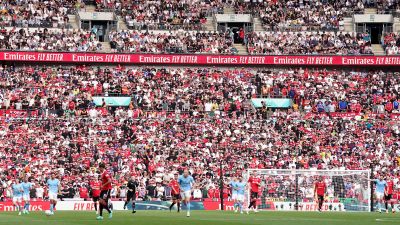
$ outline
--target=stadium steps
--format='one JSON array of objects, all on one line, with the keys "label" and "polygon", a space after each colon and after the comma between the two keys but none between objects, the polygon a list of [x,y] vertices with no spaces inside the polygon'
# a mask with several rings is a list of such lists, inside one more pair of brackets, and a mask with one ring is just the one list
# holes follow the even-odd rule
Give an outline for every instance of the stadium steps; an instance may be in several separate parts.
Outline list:
[{"label": "stadium steps", "polygon": [[254,31],[258,32],[261,31],[265,31],[262,25],[262,23],[259,17],[255,17],[253,20],[253,25]]},{"label": "stadium steps", "polygon": [[125,22],[121,16],[119,19],[118,17],[118,29],[121,30],[128,30],[128,28]]},{"label": "stadium steps", "polygon": [[235,11],[233,7],[224,7],[224,14],[235,14]]},{"label": "stadium steps", "polygon": [[79,27],[79,23],[77,22],[79,22],[76,17],[76,15],[69,14],[68,16],[69,20],[69,24],[71,25],[72,29],[80,29]]},{"label": "stadium steps", "polygon": [[95,12],[96,10],[96,6],[94,5],[86,5],[85,7],[85,11],[88,12]]},{"label": "stadium steps", "polygon": [[385,55],[385,52],[381,44],[372,44],[372,48],[374,55]]},{"label": "stadium steps", "polygon": [[394,17],[393,26],[393,32],[400,32],[400,18],[396,17]]},{"label": "stadium steps", "polygon": [[377,9],[375,8],[365,8],[364,13],[365,14],[377,14]]},{"label": "stadium steps", "polygon": [[205,24],[205,27],[207,31],[215,31],[214,18],[211,16],[206,18],[207,20]]},{"label": "stadium steps", "polygon": [[353,32],[354,30],[353,18],[351,17],[345,17],[344,20],[344,31],[347,32]]},{"label": "stadium steps", "polygon": [[106,52],[110,53],[111,51],[111,47],[110,42],[101,42],[102,46],[102,52]]},{"label": "stadium steps", "polygon": [[241,44],[234,44],[234,47],[238,50],[238,54],[243,55],[247,55],[248,53],[246,46]]}]

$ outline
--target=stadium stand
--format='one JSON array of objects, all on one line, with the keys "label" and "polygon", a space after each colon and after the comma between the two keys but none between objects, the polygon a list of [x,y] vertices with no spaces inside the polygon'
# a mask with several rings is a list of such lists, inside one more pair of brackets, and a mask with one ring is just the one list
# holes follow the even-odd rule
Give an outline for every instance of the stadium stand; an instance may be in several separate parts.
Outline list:
[{"label": "stadium stand", "polygon": [[327,54],[350,55],[369,54],[373,54],[373,53],[370,43],[370,38],[369,34],[360,33],[356,34],[352,34],[344,32],[334,33],[326,32],[328,33],[304,32],[256,32],[254,33],[248,33],[244,41],[248,43],[248,52],[251,54],[270,54],[274,55],[289,54],[317,54],[322,55]]},{"label": "stadium stand", "polygon": [[[53,63],[37,64],[26,62],[17,63],[4,60],[0,72],[0,178],[3,187],[2,198],[8,199],[11,193],[10,180],[20,176],[31,177],[35,187],[31,197],[42,200],[45,181],[51,171],[58,171],[61,176],[62,186],[72,190],[64,198],[80,197],[79,187],[88,186],[89,180],[95,176],[98,162],[106,162],[113,175],[113,198],[121,198],[125,175],[135,175],[139,182],[138,196],[142,199],[163,200],[168,197],[161,187],[166,185],[174,174],[188,167],[197,181],[195,199],[217,199],[219,195],[218,183],[221,162],[228,178],[240,174],[248,168],[307,169],[371,169],[400,176],[400,129],[399,125],[400,73],[390,69],[374,68],[275,66],[246,67],[165,65],[64,64]],[[0,1],[0,49],[10,51],[107,53],[198,54],[223,55],[240,54],[261,55],[373,55],[372,36],[367,32],[345,31],[344,19],[372,8],[382,14],[399,10],[398,1],[323,0],[319,1],[297,0],[271,0],[262,2],[210,0],[183,1],[103,0],[88,1],[70,0],[56,1],[22,0],[18,1]],[[101,42],[96,29],[73,29],[70,20],[80,11],[91,13],[113,12],[127,29],[108,28],[105,37]],[[214,16],[230,11],[237,15],[249,13],[261,21],[261,31],[227,30],[208,29],[206,25]],[[400,44],[398,32],[385,32],[378,48],[382,45],[386,54],[396,56]],[[293,104],[286,109],[271,109],[264,101],[258,109],[252,102],[252,98],[288,98]],[[94,103],[94,97],[126,96],[132,99],[128,107],[110,107],[103,99],[101,105]],[[230,195],[224,192],[225,199]]]},{"label": "stadium stand", "polygon": [[102,51],[102,44],[97,39],[95,34],[91,31],[75,30],[43,29],[24,29],[14,28],[16,29],[7,30],[3,29],[0,34],[0,49],[30,51],[38,51],[83,52],[89,51],[96,52]]},{"label": "stadium stand", "polygon": [[[399,113],[399,73],[376,71],[362,72],[339,70],[289,68],[284,70],[239,68],[235,69],[177,68],[158,69],[149,67],[139,68],[78,66],[74,67],[48,66],[29,67],[3,67],[1,80],[1,109],[24,110],[37,115],[28,119],[2,118],[1,141],[2,173],[9,179],[20,174],[32,176],[36,184],[40,187],[49,171],[59,170],[63,178],[62,184],[75,187],[85,185],[94,172],[96,163],[102,160],[110,164],[114,175],[116,198],[125,174],[134,174],[139,177],[141,189],[157,183],[166,183],[174,173],[186,167],[192,168],[193,175],[200,180],[198,188],[205,193],[217,187],[219,162],[221,158],[231,177],[245,168],[277,168],[354,169],[369,168],[373,162],[377,170],[393,170],[397,174],[398,152],[399,125],[390,115]],[[288,97],[294,101],[292,109],[271,111],[266,108],[256,109],[249,104],[249,99],[256,96],[273,97]],[[95,107],[92,96],[134,96],[128,108]],[[356,119],[342,118],[339,113],[358,113]],[[148,199],[164,199],[159,195],[146,197]]]},{"label": "stadium stand", "polygon": [[400,43],[399,34],[393,33],[386,33],[383,40],[383,46],[387,55],[395,55],[399,54],[399,49]]}]

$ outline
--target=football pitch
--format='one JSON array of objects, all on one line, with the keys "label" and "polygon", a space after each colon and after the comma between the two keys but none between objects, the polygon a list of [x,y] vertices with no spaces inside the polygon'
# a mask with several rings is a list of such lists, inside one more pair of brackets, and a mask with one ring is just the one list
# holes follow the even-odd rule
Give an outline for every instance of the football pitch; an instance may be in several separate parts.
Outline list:
[{"label": "football pitch", "polygon": [[210,211],[192,211],[192,215],[189,219],[184,212],[179,213],[166,211],[139,211],[134,215],[128,211],[115,211],[113,219],[108,219],[108,214],[104,213],[104,220],[100,221],[96,220],[95,212],[73,211],[61,211],[52,216],[45,216],[43,212],[33,212],[29,215],[18,216],[15,212],[10,212],[0,213],[0,225],[4,224],[39,225],[51,224],[54,225],[95,225],[99,224],[118,225],[130,224],[141,225],[215,225],[235,224],[290,225],[370,225],[400,224],[400,214],[359,213],[329,212],[322,213],[312,212],[260,212],[256,214],[252,213],[250,215],[242,214],[236,214],[232,212]]}]

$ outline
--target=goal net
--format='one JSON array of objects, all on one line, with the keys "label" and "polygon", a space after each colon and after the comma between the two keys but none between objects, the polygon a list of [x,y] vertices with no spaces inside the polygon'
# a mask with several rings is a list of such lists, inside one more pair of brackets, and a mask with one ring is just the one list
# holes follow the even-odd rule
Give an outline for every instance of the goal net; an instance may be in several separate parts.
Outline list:
[{"label": "goal net", "polygon": [[[261,187],[259,191],[259,197],[258,208],[262,210],[287,210],[310,211],[314,211],[318,209],[318,205],[315,201],[314,197],[314,186],[317,180],[322,177],[327,187],[325,199],[322,210],[325,211],[370,211],[371,197],[371,182],[367,181],[370,176],[370,170],[315,170],[265,169],[249,169],[247,172],[247,177],[254,176],[261,178]],[[247,204],[250,200],[250,187],[248,187],[246,197]]]}]

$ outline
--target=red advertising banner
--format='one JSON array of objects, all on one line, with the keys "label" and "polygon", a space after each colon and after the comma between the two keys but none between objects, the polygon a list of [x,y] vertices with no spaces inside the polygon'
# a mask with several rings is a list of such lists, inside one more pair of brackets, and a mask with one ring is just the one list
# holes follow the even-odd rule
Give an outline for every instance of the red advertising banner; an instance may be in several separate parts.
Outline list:
[{"label": "red advertising banner", "polygon": [[39,114],[38,110],[33,110],[29,111],[25,110],[19,110],[10,109],[6,110],[0,110],[0,117],[7,116],[5,117],[20,118],[33,117],[37,117]]},{"label": "red advertising banner", "polygon": [[0,61],[46,62],[81,63],[116,63],[139,64],[175,64],[198,65],[311,65],[356,66],[395,66],[400,65],[400,56],[318,56],[314,55],[306,56],[276,56],[228,55],[207,55],[155,54],[116,54],[112,53],[108,54],[104,53],[71,53],[49,52],[0,52]]},{"label": "red advertising banner", "polygon": [[[206,210],[220,210],[221,208],[221,203],[218,201],[204,201],[203,203],[205,211]],[[229,211],[233,211],[234,209],[234,202],[232,201],[225,201],[224,204],[224,210]]]},{"label": "red advertising banner", "polygon": [[15,118],[22,117],[29,117],[27,116],[33,117],[37,117],[38,115],[38,110],[33,110],[29,111],[25,110],[6,110],[5,115],[11,117]]},{"label": "red advertising banner", "polygon": [[[50,207],[50,203],[47,201],[31,201],[29,211],[41,211],[48,210]],[[16,209],[12,201],[6,201],[4,202],[0,202],[0,212],[11,211],[16,211]]]},{"label": "red advertising banner", "polygon": [[390,116],[391,119],[400,119],[400,113],[392,113]]},{"label": "red advertising banner", "polygon": [[[304,118],[307,119],[313,118],[317,118],[328,117],[329,116],[333,118],[355,118],[356,116],[360,116],[364,115],[362,113],[348,112],[333,112],[328,115],[327,113],[306,113]],[[400,119],[400,113],[391,113],[385,114],[371,113],[367,115],[375,118],[383,118],[388,117],[391,119]]]}]

